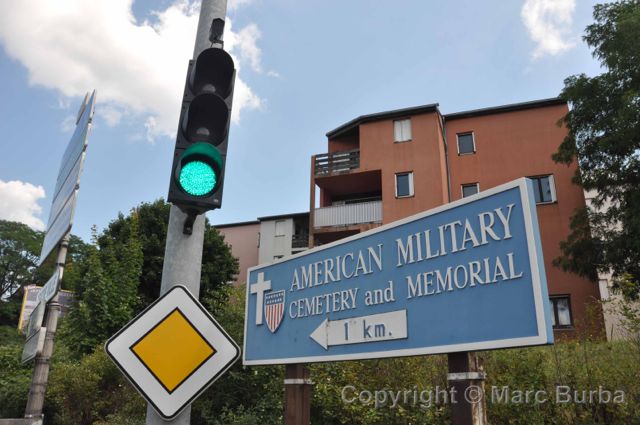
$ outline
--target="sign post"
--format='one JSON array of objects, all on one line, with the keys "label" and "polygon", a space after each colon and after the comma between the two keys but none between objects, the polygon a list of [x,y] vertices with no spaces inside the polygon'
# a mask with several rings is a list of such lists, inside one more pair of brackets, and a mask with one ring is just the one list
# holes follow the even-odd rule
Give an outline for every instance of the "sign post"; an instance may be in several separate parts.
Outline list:
[{"label": "sign post", "polygon": [[50,361],[54,346],[54,339],[61,307],[58,301],[58,294],[65,264],[69,236],[73,222],[80,176],[82,169],[95,106],[96,94],[95,90],[89,97],[88,92],[79,110],[75,130],[68,144],[62,159],[57,179],[46,232],[38,265],[41,266],[45,261],[57,248],[56,269],[50,280],[46,283],[38,297],[40,304],[45,305],[44,324],[40,331],[45,333],[43,345],[41,349],[31,341],[26,345],[23,354],[23,362],[35,358],[35,364],[25,412],[25,418],[38,420],[42,419],[42,412],[48,380]]}]

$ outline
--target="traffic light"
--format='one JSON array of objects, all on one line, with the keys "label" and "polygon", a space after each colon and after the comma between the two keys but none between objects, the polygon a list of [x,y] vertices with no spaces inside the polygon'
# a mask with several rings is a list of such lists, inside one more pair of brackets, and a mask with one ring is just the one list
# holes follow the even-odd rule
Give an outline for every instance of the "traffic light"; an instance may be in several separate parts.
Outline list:
[{"label": "traffic light", "polygon": [[[190,217],[191,224],[197,215],[221,206],[229,128],[235,76],[235,68],[231,56],[221,48],[211,48],[202,51],[194,61],[190,61],[186,81],[179,125],[177,135],[169,190],[168,201],[177,206]],[[191,233],[186,223],[184,232]]]}]

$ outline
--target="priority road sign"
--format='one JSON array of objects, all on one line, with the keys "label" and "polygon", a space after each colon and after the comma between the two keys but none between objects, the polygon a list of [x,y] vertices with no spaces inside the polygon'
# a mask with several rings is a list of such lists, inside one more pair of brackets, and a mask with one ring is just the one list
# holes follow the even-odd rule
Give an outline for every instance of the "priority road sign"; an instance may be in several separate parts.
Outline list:
[{"label": "priority road sign", "polygon": [[239,358],[240,350],[238,346],[215,320],[184,286],[179,285],[174,287],[153,303],[116,334],[107,341],[105,348],[106,352],[141,394],[163,418],[169,420],[175,417],[231,366]]}]

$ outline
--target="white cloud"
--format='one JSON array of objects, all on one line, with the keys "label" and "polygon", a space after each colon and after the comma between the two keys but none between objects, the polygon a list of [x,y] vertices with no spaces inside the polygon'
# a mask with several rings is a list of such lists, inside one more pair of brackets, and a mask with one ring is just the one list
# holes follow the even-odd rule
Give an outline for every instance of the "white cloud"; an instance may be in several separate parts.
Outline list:
[{"label": "white cloud", "polygon": [[70,133],[75,129],[76,125],[77,116],[73,115],[68,115],[60,124],[60,128],[62,132],[66,133]]},{"label": "white cloud", "polygon": [[42,211],[42,207],[38,204],[38,200],[45,197],[45,192],[43,186],[35,186],[27,182],[15,181],[11,181],[5,182],[0,179],[0,219],[21,222],[37,230],[45,230],[45,225],[42,220],[38,217]]},{"label": "white cloud", "polygon": [[235,10],[241,6],[249,4],[253,2],[253,0],[229,0],[227,4],[229,10]]},{"label": "white cloud", "polygon": [[[177,0],[164,10],[156,11],[154,23],[136,22],[131,9],[133,0],[55,0],[21,0],[0,2],[0,41],[9,55],[19,61],[27,68],[30,83],[59,91],[64,97],[83,97],[86,91],[94,88],[98,90],[98,105],[95,112],[110,125],[116,125],[124,115],[130,115],[144,127],[149,138],[154,139],[159,135],[174,136],[178,118],[187,65],[192,53],[198,19],[198,4],[183,0]],[[260,33],[254,23],[235,34],[227,17],[225,48],[233,55],[237,53],[236,67],[240,70],[242,62],[246,61],[254,69],[260,69],[260,50],[255,43]],[[242,111],[258,107],[262,101],[241,79],[237,77],[232,118],[237,124]],[[251,0],[237,0],[232,5],[246,4]]]},{"label": "white cloud", "polygon": [[103,104],[96,110],[96,114],[102,118],[106,122],[109,127],[115,127],[120,123],[122,118],[124,114],[123,110],[114,105],[108,104]]},{"label": "white cloud", "polygon": [[231,33],[225,38],[225,42],[238,47],[238,54],[241,59],[248,61],[254,71],[261,72],[261,51],[257,46],[256,42],[261,36],[260,30],[258,28],[255,24],[250,24],[236,33]]},{"label": "white cloud", "polygon": [[577,45],[570,34],[571,27],[576,4],[575,0],[526,0],[521,11],[521,17],[525,26],[527,29],[531,38],[538,45],[532,55],[534,59],[538,58],[545,55],[557,55],[566,51]]}]

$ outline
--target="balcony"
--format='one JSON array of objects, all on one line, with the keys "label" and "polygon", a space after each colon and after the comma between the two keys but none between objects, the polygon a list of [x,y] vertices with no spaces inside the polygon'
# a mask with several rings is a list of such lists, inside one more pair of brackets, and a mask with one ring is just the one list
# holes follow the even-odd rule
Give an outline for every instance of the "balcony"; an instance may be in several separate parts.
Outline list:
[{"label": "balcony", "polygon": [[294,234],[292,237],[292,249],[304,249],[308,248],[309,244],[309,237],[308,233],[301,233],[299,234]]},{"label": "balcony", "polygon": [[360,154],[359,150],[348,151],[320,154],[315,156],[314,170],[315,176],[321,176],[346,173],[359,168],[360,164]]},{"label": "balcony", "polygon": [[338,205],[315,209],[314,214],[314,228],[330,226],[344,226],[367,223],[377,223],[382,222],[382,200],[375,201]]}]

